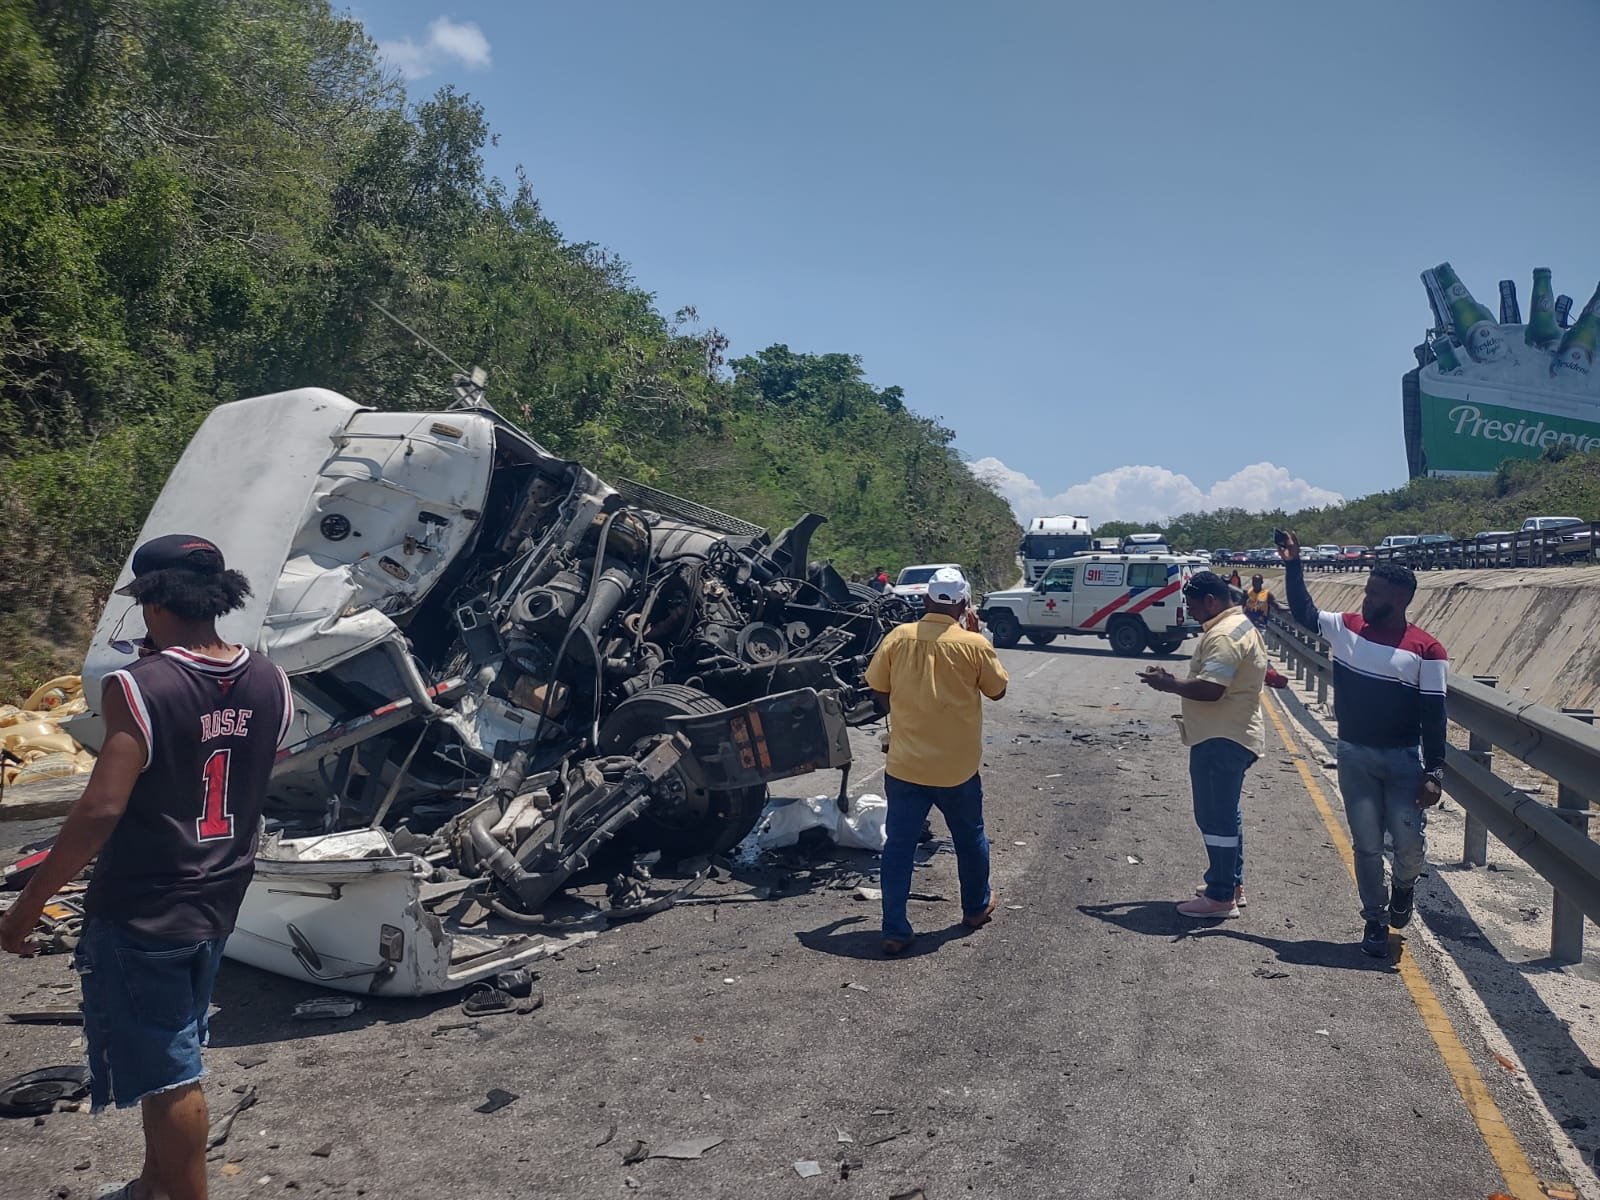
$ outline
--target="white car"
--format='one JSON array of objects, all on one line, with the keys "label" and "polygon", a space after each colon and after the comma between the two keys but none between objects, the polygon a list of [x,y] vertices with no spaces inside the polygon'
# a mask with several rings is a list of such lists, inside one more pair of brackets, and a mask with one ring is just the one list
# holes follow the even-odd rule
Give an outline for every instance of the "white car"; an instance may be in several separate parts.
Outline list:
[{"label": "white car", "polygon": [[1092,554],[1066,560],[1051,567],[1040,581],[1029,588],[992,592],[985,596],[979,614],[1000,649],[1012,648],[1024,635],[1036,646],[1046,646],[1062,635],[1090,635],[1107,638],[1114,653],[1133,657],[1148,648],[1158,655],[1174,653],[1186,638],[1199,635],[1202,626],[1187,614],[1182,588],[1203,562],[1187,555],[1112,555]]},{"label": "white car", "polygon": [[893,594],[914,602],[920,603],[927,593],[929,581],[936,572],[942,569],[956,570],[965,579],[964,572],[959,564],[949,563],[909,565],[901,570],[892,588]]}]

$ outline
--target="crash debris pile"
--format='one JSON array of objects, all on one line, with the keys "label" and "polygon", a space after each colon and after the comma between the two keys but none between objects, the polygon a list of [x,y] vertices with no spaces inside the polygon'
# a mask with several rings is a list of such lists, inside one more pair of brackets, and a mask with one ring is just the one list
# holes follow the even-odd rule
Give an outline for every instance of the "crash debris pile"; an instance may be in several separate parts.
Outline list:
[{"label": "crash debris pile", "polygon": [[[458,406],[435,413],[370,411],[333,392],[309,388],[218,405],[194,436],[153,507],[139,540],[185,531],[211,538],[248,577],[260,602],[223,627],[225,637],[264,651],[288,676],[293,693],[289,741],[278,757],[264,808],[265,832],[230,957],[349,991],[421,994],[461,988],[555,951],[607,921],[644,915],[672,902],[639,873],[647,855],[667,863],[728,853],[755,828],[772,782],[820,770],[850,769],[849,729],[878,720],[864,672],[884,634],[916,614],[905,600],[852,583],[809,551],[824,517],[806,513],[778,532],[631,480],[608,481],[545,448],[484,403],[481,373],[457,379]],[[123,665],[141,616],[116,607],[102,614],[86,663],[91,681]],[[572,901],[571,890],[591,880],[619,880],[605,909]]]},{"label": "crash debris pile", "polygon": [[0,704],[0,783],[6,789],[46,780],[87,773],[93,769],[94,757],[60,728],[63,721],[86,710],[80,676],[53,678],[30,695],[22,707]]}]

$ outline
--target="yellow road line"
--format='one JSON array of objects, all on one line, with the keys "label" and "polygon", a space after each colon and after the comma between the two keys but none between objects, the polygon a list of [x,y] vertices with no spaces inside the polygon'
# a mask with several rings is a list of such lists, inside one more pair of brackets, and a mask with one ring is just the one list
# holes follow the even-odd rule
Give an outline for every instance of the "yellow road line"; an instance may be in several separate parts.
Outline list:
[{"label": "yellow road line", "polygon": [[[1515,1200],[1548,1200],[1521,1146],[1510,1129],[1426,978],[1409,955],[1401,954],[1398,964],[1399,974],[1508,1188]],[[1353,848],[1326,795],[1272,702],[1263,705],[1296,767],[1348,872],[1354,877]]]}]

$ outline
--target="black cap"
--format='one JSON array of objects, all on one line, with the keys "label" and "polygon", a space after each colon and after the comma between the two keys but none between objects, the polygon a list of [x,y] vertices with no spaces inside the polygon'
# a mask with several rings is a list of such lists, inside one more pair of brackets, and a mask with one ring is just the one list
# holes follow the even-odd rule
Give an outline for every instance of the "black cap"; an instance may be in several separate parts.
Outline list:
[{"label": "black cap", "polygon": [[136,583],[142,578],[159,571],[177,569],[204,575],[218,575],[225,570],[224,558],[219,548],[208,539],[197,535],[181,534],[168,534],[153,539],[138,547],[133,555],[131,565],[134,580],[117,590],[117,594],[133,596]]}]

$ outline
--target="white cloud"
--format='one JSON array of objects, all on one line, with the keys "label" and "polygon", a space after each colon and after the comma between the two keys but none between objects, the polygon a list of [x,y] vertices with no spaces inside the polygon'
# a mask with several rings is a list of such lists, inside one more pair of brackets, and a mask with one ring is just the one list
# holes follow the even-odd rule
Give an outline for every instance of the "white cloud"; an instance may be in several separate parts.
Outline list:
[{"label": "white cloud", "polygon": [[1095,524],[1116,520],[1161,521],[1182,513],[1236,506],[1256,513],[1281,508],[1288,511],[1343,502],[1344,496],[1292,475],[1286,468],[1265,462],[1251,464],[1204,490],[1187,476],[1156,465],[1128,465],[1104,472],[1049,496],[1034,479],[991,456],[970,464],[975,475],[991,483],[1024,522],[1036,516],[1068,513],[1088,515]]},{"label": "white cloud", "polygon": [[475,23],[458,23],[440,16],[429,25],[427,38],[420,44],[409,37],[379,43],[379,52],[409,80],[422,79],[450,61],[474,70],[485,69],[491,65],[491,48],[488,39]]}]

